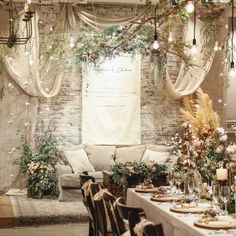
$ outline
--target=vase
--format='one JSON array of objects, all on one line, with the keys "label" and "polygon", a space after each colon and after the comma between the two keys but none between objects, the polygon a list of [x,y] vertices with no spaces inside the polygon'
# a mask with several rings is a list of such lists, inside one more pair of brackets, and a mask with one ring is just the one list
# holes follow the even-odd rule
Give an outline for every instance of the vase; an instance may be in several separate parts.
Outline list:
[{"label": "vase", "polygon": [[196,169],[189,168],[185,174],[184,177],[184,194],[186,198],[190,193],[189,192],[189,186],[192,182],[193,186],[193,188],[201,188],[202,184],[202,177],[198,170]]}]

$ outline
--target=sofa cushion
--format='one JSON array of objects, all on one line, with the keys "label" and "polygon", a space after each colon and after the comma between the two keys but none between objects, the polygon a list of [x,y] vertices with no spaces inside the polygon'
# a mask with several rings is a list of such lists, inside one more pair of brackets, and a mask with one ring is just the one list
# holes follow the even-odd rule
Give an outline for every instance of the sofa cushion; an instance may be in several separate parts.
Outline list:
[{"label": "sofa cushion", "polygon": [[78,144],[80,145],[68,146],[58,146],[58,149],[61,151],[74,151],[79,150],[84,148],[86,146],[83,144]]},{"label": "sofa cushion", "polygon": [[146,149],[144,154],[141,160],[143,162],[147,162],[152,161],[156,163],[163,164],[167,162],[169,158],[169,154],[168,152],[164,152],[152,151],[153,150]]},{"label": "sofa cushion", "polygon": [[96,171],[108,170],[110,166],[114,164],[114,159],[116,147],[114,146],[101,146],[91,145],[87,145],[85,149],[88,155],[90,161],[94,167]]},{"label": "sofa cushion", "polygon": [[162,152],[167,152],[171,151],[173,147],[171,146],[164,145],[160,145],[156,144],[158,145],[148,145],[147,148],[148,150]]},{"label": "sofa cushion", "polygon": [[143,146],[132,146],[130,147],[125,147],[117,148],[116,151],[116,160],[115,158],[116,163],[120,163],[131,162],[135,161],[139,162],[141,159],[145,150],[145,147]]},{"label": "sofa cushion", "polygon": [[66,156],[68,161],[72,168],[74,173],[79,172],[77,173],[81,173],[84,171],[92,172],[96,170],[94,169],[93,165],[90,162],[86,153],[84,149],[79,149],[81,150],[71,151],[64,151],[65,155]]},{"label": "sofa cushion", "polygon": [[70,173],[72,174],[65,174],[60,177],[60,184],[63,189],[77,189],[81,187],[80,182],[80,178],[78,173],[73,173],[75,174]]}]

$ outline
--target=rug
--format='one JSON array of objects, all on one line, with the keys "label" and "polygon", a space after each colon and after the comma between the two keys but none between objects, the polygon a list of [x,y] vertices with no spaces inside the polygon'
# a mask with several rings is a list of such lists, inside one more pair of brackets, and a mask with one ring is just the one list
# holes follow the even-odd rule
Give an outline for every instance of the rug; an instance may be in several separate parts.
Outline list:
[{"label": "rug", "polygon": [[14,214],[11,202],[10,197],[6,196],[0,196],[0,228],[7,228],[14,227],[15,225]]},{"label": "rug", "polygon": [[28,198],[24,195],[19,196],[9,196],[14,215],[14,220],[15,226],[30,226],[50,224],[54,224],[77,223],[83,223],[88,222],[88,216],[87,211],[82,201],[74,202],[59,202],[58,200],[44,199],[34,199]]}]

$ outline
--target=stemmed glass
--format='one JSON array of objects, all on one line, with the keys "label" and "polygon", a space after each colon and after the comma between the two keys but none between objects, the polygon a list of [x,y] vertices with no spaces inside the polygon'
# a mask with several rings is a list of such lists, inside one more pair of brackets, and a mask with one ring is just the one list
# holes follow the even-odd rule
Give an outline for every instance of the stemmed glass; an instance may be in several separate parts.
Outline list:
[{"label": "stemmed glass", "polygon": [[215,183],[212,187],[212,202],[214,209],[218,212],[219,212],[219,208],[220,194],[220,185],[216,184]]},{"label": "stemmed glass", "polygon": [[175,192],[173,191],[174,179],[174,171],[172,168],[168,173],[168,181],[170,185],[170,193],[171,193]]},{"label": "stemmed glass", "polygon": [[225,206],[225,213],[223,214],[228,215],[227,207],[227,203],[230,198],[230,187],[228,186],[221,186],[220,189],[220,197],[223,202],[224,202]]},{"label": "stemmed glass", "polygon": [[181,173],[176,171],[175,173],[174,171],[174,177],[173,175],[174,179],[175,183],[176,181],[177,191],[175,192],[180,193],[181,193],[181,191],[180,186],[183,181],[183,175],[182,177]]},{"label": "stemmed glass", "polygon": [[189,198],[192,199],[194,191],[195,185],[194,177],[189,177],[188,180],[187,184],[189,185],[187,185],[189,194]]}]

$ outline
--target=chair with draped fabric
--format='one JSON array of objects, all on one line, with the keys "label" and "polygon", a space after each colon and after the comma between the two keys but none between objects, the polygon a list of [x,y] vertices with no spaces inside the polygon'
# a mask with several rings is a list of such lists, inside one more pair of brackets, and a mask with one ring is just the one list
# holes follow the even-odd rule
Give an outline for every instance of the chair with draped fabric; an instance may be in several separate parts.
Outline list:
[{"label": "chair with draped fabric", "polygon": [[136,236],[138,235],[134,232],[134,228],[136,224],[140,222],[140,218],[139,214],[141,213],[144,215],[145,215],[144,210],[141,208],[128,206],[127,207],[126,202],[124,197],[119,197],[121,198],[116,199],[117,210],[118,210],[120,218],[122,218],[128,225],[130,233],[130,236]]},{"label": "chair with draped fabric", "polygon": [[[83,202],[88,212],[89,220],[89,236],[97,236],[97,222],[96,218],[94,205],[93,201],[93,197],[100,189],[100,187],[98,185],[93,182],[94,181],[93,177],[89,179],[90,178],[86,177],[88,180],[84,182],[81,188]],[[94,184],[97,186],[92,188],[94,189],[92,191],[91,189],[91,185],[92,185]]]}]

